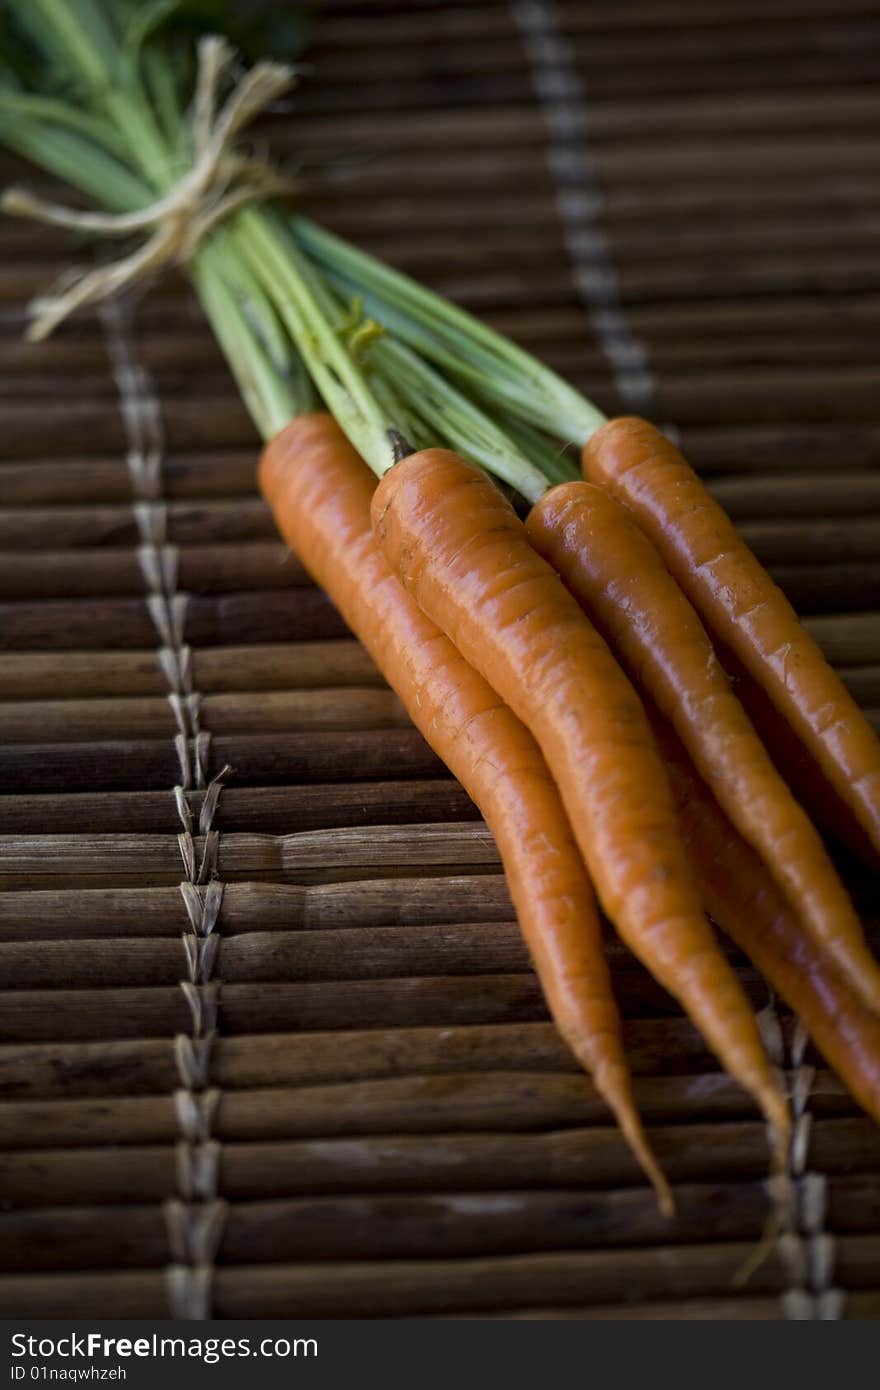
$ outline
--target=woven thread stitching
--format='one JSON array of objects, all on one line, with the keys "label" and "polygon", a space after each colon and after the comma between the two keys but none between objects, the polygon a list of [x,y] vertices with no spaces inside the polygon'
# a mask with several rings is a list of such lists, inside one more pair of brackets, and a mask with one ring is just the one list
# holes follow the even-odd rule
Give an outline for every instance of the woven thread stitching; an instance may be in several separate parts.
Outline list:
[{"label": "woven thread stitching", "polygon": [[[128,308],[113,300],[100,311],[128,444],[127,462],[133,497],[132,509],[139,536],[138,559],[144,580],[147,606],[159,640],[158,661],[168,686],[168,700],[176,728],[173,739],[181,777],[172,790],[181,831],[178,837],[184,874],[180,887],[184,916],[180,986],[190,1020],[190,1030],[173,1038],[173,1056],[181,1087],[172,1096],[180,1136],[177,1146],[177,1192],[162,1205],[171,1259],[165,1273],[169,1312],[174,1319],[207,1320],[212,1316],[213,1267],[226,1225],[227,1203],[219,1196],[220,1144],[211,1136],[222,1093],[211,1082],[212,1053],[216,1037],[221,984],[215,976],[219,943],[215,933],[225,888],[219,876],[220,834],[212,826],[228,767],[209,779],[210,734],[201,727],[202,695],[193,689],[191,651],[184,641],[188,596],[178,591],[178,554],[168,540],[168,508],[162,492],[162,462],[165,450],[160,403],[146,370],[136,360]],[[204,791],[197,825],[191,798],[198,791]]]},{"label": "woven thread stitching", "polygon": [[809,1099],[815,1079],[815,1069],[804,1061],[809,1040],[807,1032],[799,1019],[795,1019],[787,1057],[789,1085],[794,1123],[789,1159],[788,1177],[793,1189],[794,1233],[802,1245],[803,1255],[798,1267],[798,1278],[793,1278],[783,1297],[783,1312],[786,1320],[839,1320],[844,1316],[845,1292],[834,1284],[836,1245],[833,1233],[827,1230],[827,1177],[809,1167],[810,1140],[813,1118],[809,1110]]},{"label": "woven thread stitching", "polygon": [[548,137],[546,156],[553,178],[562,233],[571,263],[574,283],[596,339],[611,368],[614,385],[627,410],[649,415],[657,386],[644,345],[633,332],[622,307],[619,281],[611,244],[603,223],[604,204],[597,164],[588,146],[590,123],[583,83],[572,47],[563,30],[554,0],[512,0],[511,13],[522,39]]}]

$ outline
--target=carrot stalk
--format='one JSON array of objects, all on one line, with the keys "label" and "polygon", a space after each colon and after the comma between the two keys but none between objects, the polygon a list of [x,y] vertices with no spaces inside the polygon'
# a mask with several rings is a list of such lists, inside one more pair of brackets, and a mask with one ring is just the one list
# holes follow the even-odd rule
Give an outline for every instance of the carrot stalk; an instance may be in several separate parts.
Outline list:
[{"label": "carrot stalk", "polygon": [[295,420],[272,439],[261,456],[260,484],[282,533],[331,597],[408,709],[417,727],[476,802],[497,842],[521,926],[558,1029],[609,1104],[667,1215],[673,1211],[672,1193],[651,1152],[635,1108],[593,892],[555,786],[539,748],[520,721],[403,590],[382,555],[371,528],[370,505],[376,482],[330,415],[313,413]]},{"label": "carrot stalk", "polygon": [[789,1132],[786,1105],[765,1054],[752,1012],[709,927],[684,853],[669,787],[640,701],[606,645],[547,563],[533,550],[512,508],[485,475],[445,450],[428,450],[405,459],[384,476],[373,499],[373,523],[391,565],[416,601],[534,734],[558,785],[576,837],[604,907],[627,944],[682,1003],[732,1074],[754,1095],[780,1136]]},{"label": "carrot stalk", "polygon": [[681,821],[685,841],[707,910],[757,966],[804,1023],[821,1052],[868,1114],[880,1123],[880,1017],[867,1008],[823,947],[804,934],[797,916],[760,860],[734,829],[701,780],[672,729],[659,718],[652,724],[665,761]]},{"label": "carrot stalk", "polygon": [[[606,423],[588,441],[582,454],[586,477],[602,485],[627,506],[717,640],[730,648],[782,715],[844,801],[851,806],[876,850],[880,848],[880,743],[856,703],[800,622],[788,601],[739,536],[733,524],[674,446],[652,424],[626,417]],[[827,944],[844,971],[853,960],[861,960],[860,989],[867,1003],[880,1010],[880,973],[861,939],[845,933]]]},{"label": "carrot stalk", "polygon": [[528,536],[595,622],[633,680],[675,728],[702,777],[731,822],[764,861],[815,938],[826,945],[856,987],[876,969],[863,941],[859,920],[813,824],[791,794],[734,693],[699,617],[630,513],[603,488],[580,481],[551,489],[533,508],[527,520]]}]

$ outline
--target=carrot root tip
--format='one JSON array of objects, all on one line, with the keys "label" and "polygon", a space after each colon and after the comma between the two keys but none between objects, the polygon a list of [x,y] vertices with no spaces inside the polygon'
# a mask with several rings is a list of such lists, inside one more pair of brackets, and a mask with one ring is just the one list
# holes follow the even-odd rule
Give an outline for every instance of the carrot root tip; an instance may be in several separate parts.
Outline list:
[{"label": "carrot root tip", "polygon": [[661,1214],[668,1219],[674,1218],[676,1211],[676,1202],[670,1185],[651,1149],[640,1120],[632,1111],[622,1113],[614,1106],[615,1114],[624,1136],[641,1168],[653,1188]]},{"label": "carrot root tip", "polygon": [[730,1288],[737,1290],[744,1288],[755,1274],[773,1253],[782,1232],[782,1224],[778,1208],[774,1206],[768,1214],[760,1239],[735,1271],[730,1280]]}]

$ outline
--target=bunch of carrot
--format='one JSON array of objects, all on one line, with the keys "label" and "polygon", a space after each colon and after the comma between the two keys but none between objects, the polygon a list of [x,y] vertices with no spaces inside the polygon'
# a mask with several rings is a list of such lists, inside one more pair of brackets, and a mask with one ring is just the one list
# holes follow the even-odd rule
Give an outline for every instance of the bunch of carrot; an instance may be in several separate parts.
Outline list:
[{"label": "bunch of carrot", "polygon": [[[309,223],[255,202],[209,232],[193,253],[190,272],[266,443],[259,480],[282,532],[371,653],[424,735],[475,800],[496,838],[521,926],[558,1028],[614,1112],[666,1211],[673,1202],[636,1113],[600,931],[597,901],[633,952],[687,1011],[726,1068],[754,1097],[770,1123],[777,1163],[783,1163],[790,1131],[786,1098],[767,1058],[752,1010],[710,926],[707,913],[748,953],[802,1019],[865,1109],[880,1120],[880,972],[822,840],[780,769],[777,744],[797,747],[800,778],[819,799],[830,792],[851,814],[861,844],[880,854],[880,743],[786,601],[682,457],[652,425],[635,419],[609,420],[545,367],[455,307]],[[76,138],[97,143],[109,110],[117,124],[80,184],[118,210],[167,193],[161,127],[178,132],[168,162],[192,146],[183,109],[156,111],[135,63],[114,65],[112,13],[93,0],[32,0],[30,28],[55,62],[59,55],[33,14],[65,11],[88,46],[92,15],[102,20],[88,53],[91,128],[78,115]],[[63,104],[32,116],[26,151],[52,168],[58,146],[44,137]],[[581,445],[584,479],[577,481],[558,446],[560,438]],[[298,374],[303,360],[328,410],[319,410]],[[528,509],[524,520],[487,472],[503,480]],[[763,709],[761,728],[785,732],[762,741],[745,707]],[[221,71],[229,54],[215,42],[201,57]],[[160,135],[147,154],[137,136]]]},{"label": "bunch of carrot", "polygon": [[[789,1132],[786,1106],[745,997],[707,922],[707,911],[758,964],[805,1021],[864,1106],[880,1119],[880,972],[824,844],[761,740],[723,669],[737,658],[741,688],[753,685],[802,743],[803,760],[850,806],[865,837],[879,849],[880,746],[869,726],[780,593],[675,448],[644,420],[590,421],[582,459],[586,480],[550,484],[514,462],[518,452],[544,459],[542,434],[531,451],[521,428],[546,430],[545,409],[521,371],[515,412],[501,407],[512,373],[461,401],[454,376],[467,376],[469,323],[454,309],[456,342],[427,293],[383,267],[354,283],[389,336],[364,352],[363,372],[337,336],[345,327],[328,291],[339,268],[323,279],[306,251],[327,234],[295,226],[262,229],[255,239],[266,284],[326,398],[381,479],[376,488],[329,416],[313,418],[308,429],[326,432],[321,472],[341,496],[343,473],[361,476],[358,516],[345,531],[362,542],[330,550],[335,520],[319,528],[296,422],[268,444],[260,481],[282,532],[341,606],[428,738],[474,797],[498,840],[521,922],[555,1019],[620,1120],[666,1206],[669,1201],[637,1125],[589,889],[635,954],[682,1004],[725,1066],[760,1103],[782,1152]],[[411,419],[458,444],[468,411],[497,395],[474,440],[489,456],[482,459],[532,503],[524,521],[483,470],[444,448],[409,449],[394,428],[397,461],[385,457],[350,402],[384,367],[383,400],[402,393]],[[440,662],[422,661],[416,682],[398,672],[417,646],[411,627],[394,634],[403,613],[416,616],[424,637],[479,681],[480,703],[461,725]],[[363,601],[372,584],[354,573],[361,556],[382,575],[383,604]],[[418,324],[374,292],[378,278],[410,308],[429,305]],[[347,605],[337,580],[346,558],[359,606]],[[562,919],[540,916],[550,896],[575,910]],[[337,337],[322,358],[321,329],[336,322]],[[486,351],[488,330],[474,326],[474,343]],[[486,788],[485,766],[506,775]],[[441,377],[425,366],[430,356],[445,367]],[[513,730],[518,770],[510,774]]]},{"label": "bunch of carrot", "polygon": [[[635,1115],[588,880],[623,938],[694,1019],[728,1070],[757,1098],[783,1146],[789,1129],[784,1100],[768,1065],[751,1011],[704,918],[707,910],[754,960],[802,1018],[866,1109],[880,1119],[880,1013],[877,1008],[877,970],[847,896],[809,819],[795,802],[731,690],[700,619],[650,541],[608,489],[584,482],[549,490],[523,523],[487,477],[447,450],[423,450],[394,465],[377,488],[330,416],[297,420],[269,442],[261,463],[260,482],[281,530],[332,596],[411,711],[415,722],[473,796],[496,836],[522,925],[558,1026],[611,1105],[666,1206],[670,1202]],[[691,494],[680,513],[660,492],[664,529],[678,538],[693,533],[695,476],[688,471]],[[772,668],[754,641],[743,655],[757,680],[773,691]],[[793,643],[802,629],[783,607],[775,639]],[[838,710],[849,728],[860,728],[862,717],[842,691]],[[612,429],[646,439],[650,427],[615,421]],[[747,553],[726,580],[736,593],[739,571],[757,563]],[[763,604],[786,602],[763,575]],[[815,652],[813,680],[836,681]],[[710,582],[697,600],[705,613],[716,591]],[[702,511],[715,507],[703,493]]]}]

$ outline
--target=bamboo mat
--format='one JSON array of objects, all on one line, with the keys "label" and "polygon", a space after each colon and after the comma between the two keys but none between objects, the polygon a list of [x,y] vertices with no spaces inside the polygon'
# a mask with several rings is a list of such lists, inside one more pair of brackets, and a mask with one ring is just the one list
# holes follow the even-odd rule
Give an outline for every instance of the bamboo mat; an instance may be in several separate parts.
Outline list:
[{"label": "bamboo mat", "polygon": [[[253,484],[257,440],[186,286],[168,279],[141,302],[78,321],[38,348],[20,344],[24,301],[74,254],[58,236],[4,223],[0,275],[0,745],[0,1307],[7,1316],[485,1316],[501,1318],[835,1319],[880,1317],[880,1131],[863,1118],[754,971],[734,955],[776,1061],[789,1073],[798,1121],[788,1178],[768,1187],[766,1135],[749,1102],[714,1066],[691,1027],[621,948],[609,943],[640,1104],[680,1202],[676,1222],[663,1222],[602,1106],[554,1037],[515,927],[493,845],[469,802],[417,736],[330,606],[279,542]],[[275,148],[326,172],[317,215],[473,308],[560,368],[608,410],[641,410],[675,431],[869,711],[880,711],[880,271],[877,167],[879,7],[847,0],[535,0],[393,4],[324,5],[300,95],[268,128]],[[784,1234],[744,1288],[732,1284],[775,1204]],[[865,879],[852,880],[870,920],[878,905]]]}]

